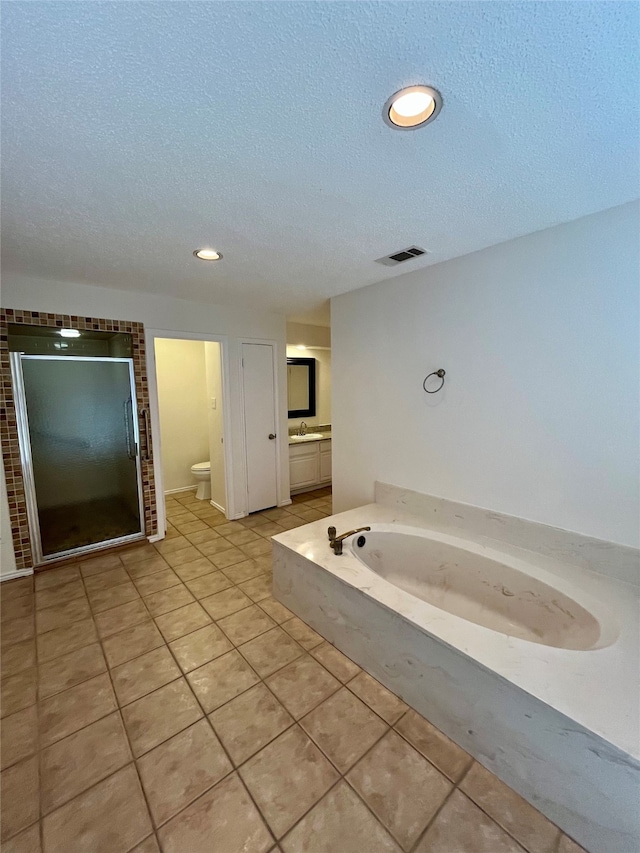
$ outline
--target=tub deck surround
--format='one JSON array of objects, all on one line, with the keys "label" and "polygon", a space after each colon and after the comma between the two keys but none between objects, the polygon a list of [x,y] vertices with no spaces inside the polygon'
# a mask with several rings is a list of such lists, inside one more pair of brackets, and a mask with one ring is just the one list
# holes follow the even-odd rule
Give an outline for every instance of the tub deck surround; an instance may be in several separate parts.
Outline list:
[{"label": "tub deck surround", "polygon": [[602,627],[600,647],[583,650],[559,648],[509,636],[446,612],[389,583],[357,559],[347,546],[342,557],[332,554],[325,531],[329,523],[340,532],[362,526],[405,525],[428,533],[433,522],[390,499],[389,504],[370,504],[274,537],[274,596],[437,726],[590,850],[625,853],[637,848],[640,754],[638,689],[638,589],[632,585],[513,544],[483,537],[481,542],[463,538],[459,524],[453,538],[472,555],[491,556],[557,590],[594,616]]},{"label": "tub deck surround", "polygon": [[550,567],[559,566],[562,572],[567,563],[640,587],[640,551],[636,548],[607,541],[491,510],[405,489],[391,484],[375,482],[374,502],[429,520],[430,529],[448,532],[481,543],[499,543],[500,550],[512,553],[532,552],[551,559]]},{"label": "tub deck surround", "polygon": [[[557,648],[506,635],[458,617],[417,598],[374,573],[352,555],[350,544],[341,556],[335,556],[329,547],[326,530],[328,523],[323,520],[279,535],[273,540],[320,566],[341,581],[352,586],[448,645],[462,652],[633,757],[640,759],[640,704],[638,694],[629,688],[636,685],[639,668],[639,633],[637,616],[640,594],[634,587],[573,566],[565,566],[532,552],[523,560],[523,550],[506,547],[499,550],[495,541],[492,548],[458,536],[449,538],[478,556],[500,558],[514,568],[556,589],[593,615],[602,626],[604,647],[588,651]],[[340,532],[369,524],[391,529],[390,525],[429,531],[426,520],[376,503],[330,517],[330,522]]]}]

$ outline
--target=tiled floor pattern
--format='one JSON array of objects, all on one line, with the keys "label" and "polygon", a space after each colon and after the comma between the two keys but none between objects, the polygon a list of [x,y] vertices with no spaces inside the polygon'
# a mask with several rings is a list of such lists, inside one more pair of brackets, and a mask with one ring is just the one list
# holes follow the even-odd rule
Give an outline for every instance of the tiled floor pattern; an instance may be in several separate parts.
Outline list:
[{"label": "tiled floor pattern", "polygon": [[271,535],[331,513],[329,489],[296,497],[292,505],[231,522],[189,493],[166,500],[170,527],[165,541],[83,561],[2,585],[2,853],[254,853],[523,853],[579,853],[580,848],[479,764],[271,597]]}]

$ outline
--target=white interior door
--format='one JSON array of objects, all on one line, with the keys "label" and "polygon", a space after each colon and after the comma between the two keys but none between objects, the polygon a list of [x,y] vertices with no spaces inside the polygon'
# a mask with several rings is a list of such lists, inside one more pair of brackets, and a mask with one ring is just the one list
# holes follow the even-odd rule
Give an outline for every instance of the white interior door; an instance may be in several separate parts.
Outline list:
[{"label": "white interior door", "polygon": [[274,347],[269,344],[242,344],[242,351],[246,455],[248,503],[248,512],[253,512],[277,505],[277,464],[276,413],[274,379]]}]

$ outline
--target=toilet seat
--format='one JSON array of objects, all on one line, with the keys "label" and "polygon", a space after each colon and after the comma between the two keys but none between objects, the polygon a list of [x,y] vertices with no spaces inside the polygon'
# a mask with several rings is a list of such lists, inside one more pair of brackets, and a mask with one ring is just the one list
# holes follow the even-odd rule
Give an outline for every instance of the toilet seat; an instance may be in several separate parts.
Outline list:
[{"label": "toilet seat", "polygon": [[210,470],[210,460],[205,462],[197,463],[192,466],[191,469],[194,472],[199,471],[204,472]]}]

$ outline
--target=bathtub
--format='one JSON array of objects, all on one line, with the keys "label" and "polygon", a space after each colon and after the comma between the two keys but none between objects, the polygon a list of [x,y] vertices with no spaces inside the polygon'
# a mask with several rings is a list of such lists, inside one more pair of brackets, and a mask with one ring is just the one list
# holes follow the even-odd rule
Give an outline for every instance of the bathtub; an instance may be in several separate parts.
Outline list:
[{"label": "bathtub", "polygon": [[[506,538],[500,541],[479,530],[468,513],[425,514],[387,499],[274,536],[274,596],[532,803],[591,853],[635,853],[640,847],[638,804],[640,797],[638,587],[569,561],[556,535],[537,530],[542,545],[536,550],[515,544],[503,519],[497,525]],[[367,525],[372,529],[347,539],[340,557],[330,549],[326,530],[330,524],[340,532]],[[580,542],[571,534],[575,553],[607,555],[607,543]],[[623,553],[621,572],[632,573],[634,554]],[[464,521],[453,527],[451,515],[457,515]]]},{"label": "bathtub", "polygon": [[465,541],[450,535],[397,524],[376,524],[371,530],[352,537],[347,547],[356,558],[380,577],[415,597],[451,614],[504,635],[558,648],[586,651],[611,645],[619,634],[618,626],[611,614],[605,614],[595,600],[581,594],[582,604],[553,586],[535,577],[535,569],[530,565],[514,565],[509,557],[496,550],[484,548],[482,552]]}]

